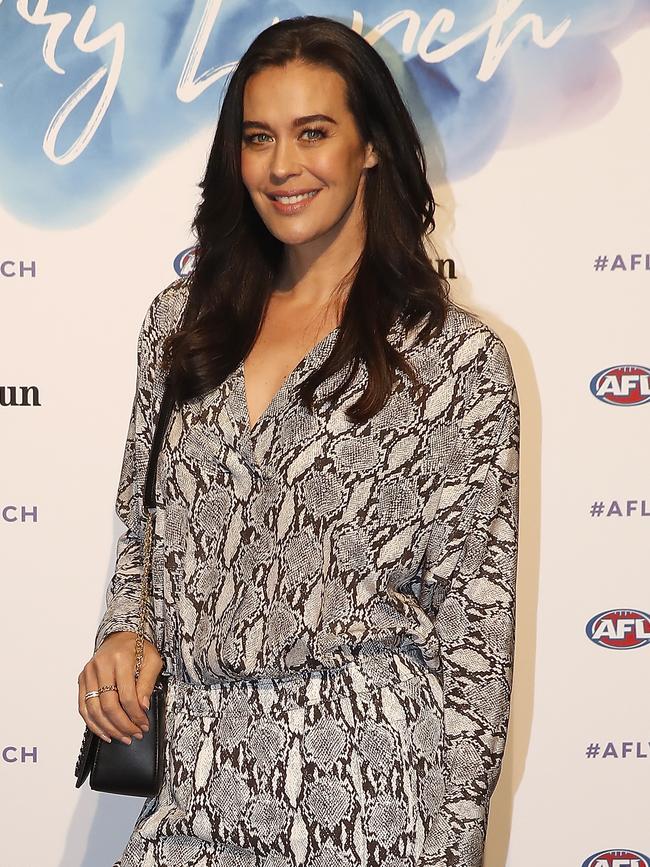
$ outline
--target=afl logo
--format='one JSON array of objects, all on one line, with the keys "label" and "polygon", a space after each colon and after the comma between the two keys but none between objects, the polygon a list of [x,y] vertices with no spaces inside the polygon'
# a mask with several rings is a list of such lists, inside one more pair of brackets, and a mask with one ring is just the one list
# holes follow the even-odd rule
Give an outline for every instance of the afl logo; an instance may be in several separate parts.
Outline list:
[{"label": "afl logo", "polygon": [[190,273],[193,263],[196,247],[190,247],[180,252],[175,258],[173,264],[174,269],[177,274],[182,277]]},{"label": "afl logo", "polygon": [[617,609],[603,612],[596,615],[590,619],[586,627],[586,634],[594,643],[609,649],[634,649],[650,644],[650,615],[642,611],[631,609]]},{"label": "afl logo", "polygon": [[610,849],[592,855],[583,862],[582,867],[650,867],[650,861],[647,856],[629,849],[623,850],[618,850]]},{"label": "afl logo", "polygon": [[602,370],[593,376],[590,383],[591,393],[600,400],[606,403],[616,405],[639,405],[650,401],[650,368],[640,365],[617,365]]}]

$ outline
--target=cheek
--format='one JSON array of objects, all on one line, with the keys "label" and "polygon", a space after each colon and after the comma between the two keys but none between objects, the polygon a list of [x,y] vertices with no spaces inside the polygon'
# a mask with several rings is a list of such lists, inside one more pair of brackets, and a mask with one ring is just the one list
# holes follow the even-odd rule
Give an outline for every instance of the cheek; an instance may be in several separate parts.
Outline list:
[{"label": "cheek", "polygon": [[260,171],[259,160],[256,160],[247,150],[242,150],[241,161],[241,174],[244,185],[249,189],[254,186],[259,182],[261,172]]},{"label": "cheek", "polygon": [[310,172],[331,187],[337,187],[343,192],[355,189],[359,182],[361,175],[362,160],[348,148],[341,147],[317,154],[313,154],[309,164]]}]

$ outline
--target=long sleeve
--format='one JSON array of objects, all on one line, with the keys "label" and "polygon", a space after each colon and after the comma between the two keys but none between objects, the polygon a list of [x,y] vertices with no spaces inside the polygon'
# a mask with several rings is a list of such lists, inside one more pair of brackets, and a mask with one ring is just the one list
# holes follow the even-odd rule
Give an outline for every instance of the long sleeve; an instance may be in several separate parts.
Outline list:
[{"label": "long sleeve", "polygon": [[511,365],[504,344],[497,338],[487,352],[487,359],[475,377],[443,489],[425,557],[421,596],[434,627],[425,648],[429,664],[441,674],[444,699],[444,721],[441,745],[444,787],[436,821],[426,840],[420,867],[479,867],[482,863],[490,799],[498,780],[507,732],[513,670],[519,498],[519,403]]},{"label": "long sleeve", "polygon": [[[116,513],[126,528],[117,541],[114,573],[106,592],[106,607],[95,637],[95,651],[108,634],[118,631],[138,631],[145,519],[143,508],[143,491],[155,420],[160,401],[161,379],[158,358],[162,337],[161,328],[163,290],[151,304],[141,325],[137,346],[137,371],[136,386],[127,433],[115,507]],[[150,591],[144,633],[145,637],[155,644],[154,608]]]}]

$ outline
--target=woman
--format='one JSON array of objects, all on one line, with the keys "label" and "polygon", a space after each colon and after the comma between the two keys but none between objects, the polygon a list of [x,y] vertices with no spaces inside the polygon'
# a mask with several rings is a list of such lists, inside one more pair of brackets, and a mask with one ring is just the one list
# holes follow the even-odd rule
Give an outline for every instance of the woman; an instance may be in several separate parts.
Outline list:
[{"label": "woman", "polygon": [[[227,88],[195,218],[197,256],[192,274],[166,287],[152,302],[139,333],[137,386],[117,502],[117,513],[126,525],[93,654],[79,678],[80,712],[92,730],[106,738],[140,735],[148,696],[163,665],[170,674],[164,783],[158,796],[146,800],[118,866],[349,865],[480,867],[491,793],[497,782],[507,729],[512,671],[517,538],[519,409],[511,364],[503,343],[487,325],[452,302],[424,247],[434,210],[421,142],[385,63],[360,35],[330,19],[308,16],[279,22],[261,32],[241,59]],[[152,433],[166,375],[178,399],[158,464],[153,585],[145,659],[135,691],[133,664],[142,556],[142,489]],[[118,687],[84,701],[84,693],[112,683]]]}]

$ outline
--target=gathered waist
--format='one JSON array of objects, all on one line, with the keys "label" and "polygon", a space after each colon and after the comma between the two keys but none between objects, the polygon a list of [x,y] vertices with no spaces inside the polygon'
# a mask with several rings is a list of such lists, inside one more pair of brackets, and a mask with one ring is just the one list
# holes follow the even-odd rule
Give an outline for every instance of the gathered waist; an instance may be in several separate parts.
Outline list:
[{"label": "gathered waist", "polygon": [[425,665],[416,649],[388,647],[380,644],[370,643],[359,647],[352,657],[336,667],[297,670],[284,672],[279,675],[254,674],[240,679],[226,679],[205,685],[181,680],[173,675],[168,675],[168,685],[174,700],[180,701],[192,714],[208,716],[217,714],[228,704],[247,706],[251,702],[263,708],[265,713],[284,712],[309,705],[318,704],[335,696],[354,695],[405,681],[418,676],[435,677]]}]

